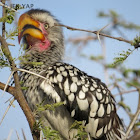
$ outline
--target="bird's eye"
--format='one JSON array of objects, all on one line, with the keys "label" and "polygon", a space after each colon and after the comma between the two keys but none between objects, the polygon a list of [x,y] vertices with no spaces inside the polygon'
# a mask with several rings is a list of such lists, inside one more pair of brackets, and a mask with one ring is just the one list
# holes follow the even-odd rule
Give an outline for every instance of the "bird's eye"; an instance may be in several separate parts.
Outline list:
[{"label": "bird's eye", "polygon": [[46,30],[48,29],[49,25],[46,23],[44,26]]}]

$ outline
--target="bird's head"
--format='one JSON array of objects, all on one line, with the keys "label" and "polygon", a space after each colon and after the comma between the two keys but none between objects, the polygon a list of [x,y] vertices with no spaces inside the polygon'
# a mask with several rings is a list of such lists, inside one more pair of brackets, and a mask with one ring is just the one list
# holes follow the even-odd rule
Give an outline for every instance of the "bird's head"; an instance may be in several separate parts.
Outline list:
[{"label": "bird's head", "polygon": [[30,51],[35,50],[39,52],[42,52],[47,51],[51,49],[51,46],[54,50],[54,47],[59,47],[58,50],[61,49],[63,49],[63,37],[61,28],[59,26],[55,26],[55,23],[58,23],[58,19],[57,21],[48,11],[37,9],[32,9],[25,13],[20,16],[18,23],[18,36],[19,44],[21,40],[23,37],[23,41],[26,45],[26,49]]}]

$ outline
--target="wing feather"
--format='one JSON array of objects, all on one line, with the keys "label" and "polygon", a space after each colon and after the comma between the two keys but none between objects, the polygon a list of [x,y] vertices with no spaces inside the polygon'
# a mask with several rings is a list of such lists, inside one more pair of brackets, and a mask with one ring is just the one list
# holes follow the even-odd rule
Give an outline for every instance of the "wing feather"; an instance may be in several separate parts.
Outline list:
[{"label": "wing feather", "polygon": [[[47,95],[51,96],[53,98],[54,102],[58,102],[62,101],[65,102],[65,106],[69,112],[72,118],[76,119],[75,120],[87,122],[85,124],[85,130],[89,133],[91,137],[96,138],[100,138],[106,136],[110,140],[113,134],[113,130],[117,135],[117,136],[121,137],[119,131],[117,131],[117,127],[119,130],[121,126],[122,125],[120,120],[116,113],[115,102],[115,101],[109,90],[108,91],[107,86],[98,79],[94,77],[90,76],[71,65],[64,63],[55,63],[55,64],[49,67],[47,71],[43,72],[42,75],[44,75],[48,78],[46,82],[45,80],[41,83],[41,87]],[[115,140],[116,136],[114,139]]]}]

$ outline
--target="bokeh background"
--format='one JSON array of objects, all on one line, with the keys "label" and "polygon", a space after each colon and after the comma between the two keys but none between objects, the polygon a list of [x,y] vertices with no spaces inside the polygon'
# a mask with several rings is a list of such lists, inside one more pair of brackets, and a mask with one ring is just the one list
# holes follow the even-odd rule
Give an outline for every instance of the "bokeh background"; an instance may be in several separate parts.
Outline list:
[{"label": "bokeh background", "polygon": [[[83,29],[94,30],[98,30],[102,28],[111,22],[109,19],[104,18],[100,18],[97,16],[100,11],[107,13],[111,10],[113,10],[120,14],[122,18],[134,23],[140,25],[139,11],[140,1],[138,0],[113,0],[115,1],[109,0],[68,0],[70,1],[62,0],[27,0],[15,0],[11,1],[7,1],[8,5],[12,4],[13,7],[17,4],[21,4],[25,8],[16,12],[15,22],[11,24],[6,24],[6,31],[12,30],[16,27],[19,16],[23,13],[31,8],[36,8],[45,9],[49,11],[63,24],[74,27]],[[92,55],[96,56],[103,53],[102,48],[98,40],[89,41],[86,45],[74,44],[68,40],[72,39],[86,37],[88,33],[77,31],[73,31],[63,28],[65,40],[66,48],[64,61],[68,63],[72,64],[92,76],[100,78],[104,82],[108,84],[111,82],[108,78],[113,73],[119,77],[119,74],[111,70],[108,72],[108,76],[105,75],[103,67],[100,64],[88,59],[88,58],[82,56],[88,56]],[[26,119],[24,115],[17,102],[14,102],[14,107],[11,107],[3,121],[0,127],[0,140],[8,139],[13,140],[17,139],[16,130],[22,140],[23,139],[22,132],[22,128],[26,136],[27,140],[31,140],[32,139],[29,127]],[[126,43],[111,39],[107,38],[103,41],[106,47],[106,63],[113,63],[113,58],[117,56],[119,52],[125,51],[129,48],[132,48],[132,46]],[[136,50],[128,58],[124,63],[126,68],[131,68],[140,69],[140,52]],[[131,108],[132,112],[136,112],[138,93],[131,93],[124,96],[126,104],[128,104]],[[12,96],[7,93],[2,95],[3,91],[0,90],[0,122],[6,109],[10,102],[4,103]],[[120,27],[120,29],[123,34],[128,40],[132,40],[138,35],[140,30],[126,30]],[[19,50],[20,46],[18,43],[17,36],[14,41],[9,40],[9,42],[15,44],[15,46],[9,46],[13,56],[17,58],[19,55]],[[0,69],[0,82],[6,83],[10,74],[9,68]],[[120,108],[118,111],[119,116],[124,119],[124,122],[127,126],[129,123],[129,119],[125,112]],[[118,36],[118,33],[114,31],[112,34],[114,36]],[[0,14],[2,14],[2,7],[0,7]],[[113,94],[118,93],[114,89]],[[109,25],[106,30],[110,28],[111,25]],[[119,97],[115,99],[119,101]],[[1,29],[1,23],[0,25],[0,31]],[[17,60],[17,64],[19,63]]]}]

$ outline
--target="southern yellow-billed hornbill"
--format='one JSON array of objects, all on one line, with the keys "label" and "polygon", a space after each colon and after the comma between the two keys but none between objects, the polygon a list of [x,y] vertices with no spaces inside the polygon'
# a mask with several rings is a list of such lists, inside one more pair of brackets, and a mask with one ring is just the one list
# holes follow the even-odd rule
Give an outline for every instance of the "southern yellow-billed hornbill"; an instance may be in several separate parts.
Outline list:
[{"label": "southern yellow-billed hornbill", "polygon": [[58,131],[64,139],[71,139],[77,134],[77,130],[75,129],[70,130],[71,125],[73,124],[75,120],[82,121],[86,131],[91,139],[108,140],[116,140],[121,137],[120,130],[122,130],[122,125],[120,120],[116,112],[115,101],[105,84],[95,77],[89,76],[85,73],[77,68],[71,65],[62,62],[64,51],[63,35],[62,32],[61,27],[53,25],[58,22],[48,11],[36,9],[32,9],[20,16],[18,24],[19,32],[19,43],[23,36],[23,42],[26,46],[25,47],[25,54],[24,54],[20,64],[21,68],[31,71],[46,77],[47,81],[37,76],[24,72],[20,73],[20,79],[22,82],[22,86],[26,87],[23,92],[28,103],[30,107],[33,111],[37,109],[36,105],[41,103],[46,104],[51,104],[55,103],[64,102],[64,104],[56,108],[55,111],[47,110],[43,111],[38,114],[39,118],[43,118],[43,125],[48,126]]}]

